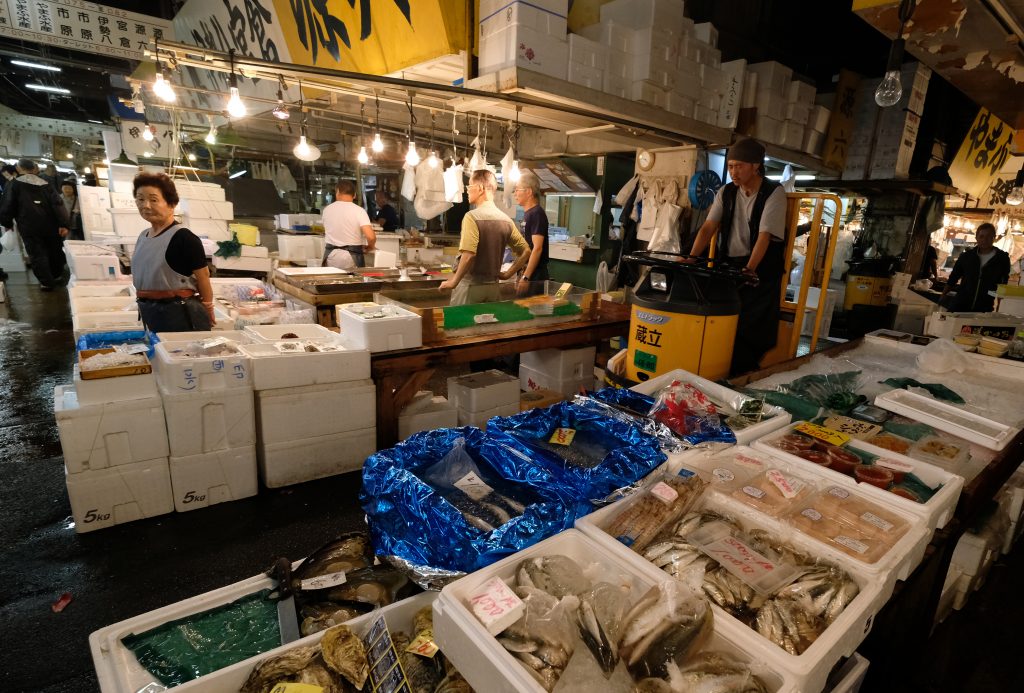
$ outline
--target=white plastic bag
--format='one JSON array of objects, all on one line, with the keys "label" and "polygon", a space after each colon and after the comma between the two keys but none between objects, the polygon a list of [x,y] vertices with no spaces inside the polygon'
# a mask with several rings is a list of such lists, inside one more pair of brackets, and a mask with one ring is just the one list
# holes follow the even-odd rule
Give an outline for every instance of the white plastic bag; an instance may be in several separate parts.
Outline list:
[{"label": "white plastic bag", "polygon": [[431,167],[426,161],[416,166],[415,175],[416,191],[414,201],[414,208],[418,217],[424,220],[431,219],[448,210],[453,205],[446,200],[446,194],[444,174],[440,167]]},{"label": "white plastic bag", "polygon": [[18,242],[16,232],[12,229],[6,229],[0,237],[0,244],[5,251],[14,252],[18,247]]},{"label": "white plastic bag", "polygon": [[916,363],[921,370],[931,373],[946,373],[952,371],[962,373],[970,368],[970,363],[968,358],[960,347],[952,339],[937,339],[923,349],[916,358]]},{"label": "white plastic bag", "polygon": [[403,165],[403,177],[401,187],[401,196],[412,202],[416,199],[415,169],[407,163]]},{"label": "white plastic bag", "polygon": [[[681,244],[680,235],[678,231],[679,221],[683,208],[674,203],[678,200],[678,183],[673,178],[659,191],[654,233],[648,243],[648,250],[672,253],[681,253]],[[645,209],[644,216],[648,214]]]},{"label": "white plastic bag", "polygon": [[659,205],[658,200],[661,195],[661,182],[659,179],[641,181],[642,209],[637,231],[637,238],[642,241],[650,241],[655,232]]}]

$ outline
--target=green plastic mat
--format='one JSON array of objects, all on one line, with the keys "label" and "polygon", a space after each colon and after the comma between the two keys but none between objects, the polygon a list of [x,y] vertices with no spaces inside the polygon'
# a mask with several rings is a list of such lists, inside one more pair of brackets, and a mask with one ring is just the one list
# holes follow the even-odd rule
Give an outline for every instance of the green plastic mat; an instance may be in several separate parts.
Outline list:
[{"label": "green plastic mat", "polygon": [[124,636],[120,641],[133,652],[141,665],[167,687],[177,686],[275,648],[281,645],[277,606],[277,602],[267,598],[271,590],[263,590],[225,605],[164,624],[146,632]]},{"label": "green plastic mat", "polygon": [[[512,323],[535,319],[527,308],[510,301],[443,307],[444,321],[444,330],[455,330],[475,326],[474,316],[492,313],[499,323]],[[575,304],[571,302],[554,308],[553,316],[567,316],[581,314],[581,309]]]}]

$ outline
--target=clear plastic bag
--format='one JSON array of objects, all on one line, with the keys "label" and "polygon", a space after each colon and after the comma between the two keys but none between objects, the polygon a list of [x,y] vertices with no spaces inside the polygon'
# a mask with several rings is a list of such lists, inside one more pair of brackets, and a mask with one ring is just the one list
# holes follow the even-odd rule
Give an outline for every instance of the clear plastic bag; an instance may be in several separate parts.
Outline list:
[{"label": "clear plastic bag", "polygon": [[723,422],[718,408],[707,396],[691,383],[683,383],[677,380],[660,391],[648,415],[664,424],[681,437],[692,444],[711,442],[736,443],[735,434]]},{"label": "clear plastic bag", "polygon": [[851,362],[842,360],[831,366],[829,372],[802,376],[777,388],[780,392],[802,398],[827,409],[844,413],[865,402],[867,398],[857,392],[862,386],[861,370]]},{"label": "clear plastic bag", "polygon": [[579,605],[579,599],[573,595],[559,599],[540,589],[520,586],[516,591],[525,604],[524,616],[500,634],[498,640],[526,669],[547,692],[553,689],[572,658],[575,648],[574,626],[573,619]]}]

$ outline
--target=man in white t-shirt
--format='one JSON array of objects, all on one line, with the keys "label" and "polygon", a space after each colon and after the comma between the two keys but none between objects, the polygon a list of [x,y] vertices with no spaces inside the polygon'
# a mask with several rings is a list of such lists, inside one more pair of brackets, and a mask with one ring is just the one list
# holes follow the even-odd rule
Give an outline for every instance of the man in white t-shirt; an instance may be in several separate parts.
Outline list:
[{"label": "man in white t-shirt", "polygon": [[[322,216],[325,229],[325,250],[321,266],[346,265],[344,254],[348,253],[354,266],[365,267],[364,253],[374,250],[376,237],[371,226],[367,211],[353,202],[356,191],[354,181],[342,180],[337,183],[335,191],[337,199],[323,210]],[[331,261],[331,255],[336,251],[343,251],[335,254],[335,258]]]}]

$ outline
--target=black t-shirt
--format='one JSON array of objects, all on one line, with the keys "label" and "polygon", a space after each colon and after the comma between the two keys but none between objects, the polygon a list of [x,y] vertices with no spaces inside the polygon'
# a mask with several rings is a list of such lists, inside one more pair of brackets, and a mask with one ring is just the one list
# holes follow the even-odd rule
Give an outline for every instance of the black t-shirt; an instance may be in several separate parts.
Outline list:
[{"label": "black t-shirt", "polygon": [[548,231],[548,220],[544,210],[540,205],[535,205],[524,213],[524,235],[527,243],[533,250],[533,235],[543,236],[543,246],[540,260],[531,279],[543,279],[547,278],[549,254]]},{"label": "black t-shirt", "polygon": [[399,219],[397,211],[389,204],[385,204],[379,208],[374,221],[382,221],[382,225],[383,231],[393,231],[399,229]]},{"label": "black t-shirt", "polygon": [[207,266],[205,251],[201,240],[187,228],[180,228],[169,241],[165,255],[165,259],[170,267],[176,272],[184,276],[190,276],[197,270]]}]

